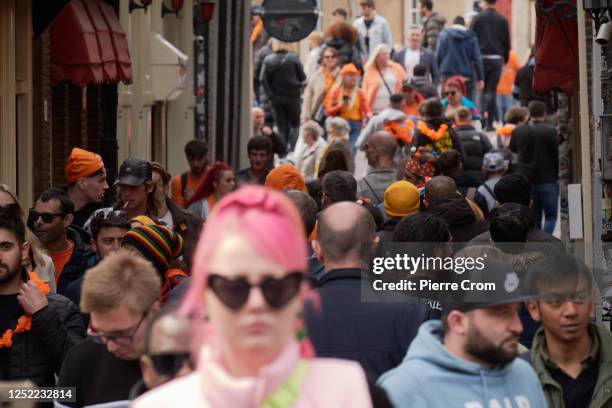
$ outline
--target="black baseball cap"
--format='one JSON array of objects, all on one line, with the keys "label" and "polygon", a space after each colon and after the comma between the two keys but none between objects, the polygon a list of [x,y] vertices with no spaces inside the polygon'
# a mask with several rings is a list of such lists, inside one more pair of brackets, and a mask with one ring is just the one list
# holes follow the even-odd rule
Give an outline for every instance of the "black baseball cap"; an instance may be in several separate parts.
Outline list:
[{"label": "black baseball cap", "polygon": [[[468,280],[470,284],[474,284],[474,290],[460,290],[452,293],[443,303],[443,309],[447,312],[457,310],[465,312],[476,309],[521,302],[534,299],[534,296],[528,293],[528,286],[525,277],[515,272],[510,263],[497,259],[486,259],[481,263],[485,266],[481,268],[476,267],[454,277],[457,283]],[[489,284],[488,288],[477,289],[478,284],[482,286]]]},{"label": "black baseball cap", "polygon": [[121,164],[118,177],[115,184],[121,184],[133,186],[138,186],[143,184],[148,180],[152,180],[152,166],[150,162],[146,160],[134,157],[130,157]]}]

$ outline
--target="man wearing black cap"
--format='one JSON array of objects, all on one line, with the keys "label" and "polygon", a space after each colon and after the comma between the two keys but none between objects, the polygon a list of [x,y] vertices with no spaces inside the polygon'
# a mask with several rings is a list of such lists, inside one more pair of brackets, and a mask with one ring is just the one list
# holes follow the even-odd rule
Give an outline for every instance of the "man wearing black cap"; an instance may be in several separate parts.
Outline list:
[{"label": "man wearing black cap", "polygon": [[85,224],[84,228],[89,231],[90,227],[91,221],[96,214],[100,212],[108,213],[112,211],[120,211],[129,220],[140,215],[147,215],[153,217],[157,213],[155,195],[155,190],[156,186],[152,179],[152,164],[148,161],[140,158],[130,157],[121,164],[118,177],[115,183],[118,200],[114,207],[109,207],[96,211]]},{"label": "man wearing black cap", "polygon": [[493,283],[496,290],[480,291],[466,290],[452,292],[453,301],[445,302],[442,319],[428,321],[421,326],[402,364],[384,374],[378,382],[386,391],[395,407],[443,407],[458,406],[470,408],[499,407],[547,407],[535,373],[525,361],[516,358],[518,353],[518,341],[522,328],[518,313],[520,301],[524,300],[518,275],[508,266],[496,260],[487,259],[482,270],[476,269],[457,276],[461,288],[465,279],[472,283]]}]

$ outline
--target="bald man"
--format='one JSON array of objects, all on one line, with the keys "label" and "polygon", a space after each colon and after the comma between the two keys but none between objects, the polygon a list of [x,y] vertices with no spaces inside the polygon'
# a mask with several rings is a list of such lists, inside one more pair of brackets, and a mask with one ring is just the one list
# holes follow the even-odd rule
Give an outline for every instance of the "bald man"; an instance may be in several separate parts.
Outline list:
[{"label": "bald man", "polygon": [[[362,279],[361,270],[364,266],[361,257],[363,243],[377,242],[375,222],[369,212],[363,207],[351,202],[341,202],[332,205],[322,212],[319,219],[317,240],[312,242],[315,253],[325,267],[325,272],[315,284],[324,313],[319,313],[311,308],[305,307],[305,319],[310,339],[318,356],[355,360],[361,364],[370,379],[375,379],[401,362],[412,339],[416,336],[419,326],[430,317],[430,311],[424,303],[410,298],[389,302],[373,291],[370,283]],[[369,299],[377,297],[376,301],[362,301],[362,294]]]},{"label": "bald man", "polygon": [[252,137],[261,136],[269,138],[273,144],[273,153],[282,158],[287,154],[287,148],[286,144],[269,126],[265,125],[265,114],[264,110],[258,107],[252,107]]},{"label": "bald man", "polygon": [[384,192],[388,186],[397,180],[397,169],[394,164],[394,158],[397,148],[397,141],[393,135],[385,131],[378,131],[371,135],[365,143],[364,148],[369,167],[368,173],[365,177],[358,181],[358,198],[368,198],[375,205],[382,203],[384,199]]},{"label": "bald man", "polygon": [[145,348],[144,353],[140,360],[140,364],[143,380],[133,388],[129,399],[133,399],[145,392],[175,379],[186,375],[192,372],[194,367],[190,356],[192,341],[192,329],[189,320],[179,316],[166,309],[162,309],[148,321],[145,331]]}]

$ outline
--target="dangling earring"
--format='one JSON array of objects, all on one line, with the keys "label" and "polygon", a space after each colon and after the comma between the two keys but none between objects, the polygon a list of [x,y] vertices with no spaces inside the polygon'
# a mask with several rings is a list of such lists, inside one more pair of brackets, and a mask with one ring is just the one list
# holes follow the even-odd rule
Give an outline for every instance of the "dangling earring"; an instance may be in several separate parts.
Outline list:
[{"label": "dangling earring", "polygon": [[315,357],[315,351],[313,346],[308,337],[306,326],[304,320],[303,311],[301,311],[297,314],[296,319],[295,327],[296,333],[296,339],[300,346],[300,356],[303,358],[310,359]]}]

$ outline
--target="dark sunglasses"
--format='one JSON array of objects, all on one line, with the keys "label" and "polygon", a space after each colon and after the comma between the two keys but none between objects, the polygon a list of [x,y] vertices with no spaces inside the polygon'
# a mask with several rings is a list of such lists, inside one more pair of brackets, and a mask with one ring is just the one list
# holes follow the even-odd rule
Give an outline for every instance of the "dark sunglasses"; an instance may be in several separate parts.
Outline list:
[{"label": "dark sunglasses", "polygon": [[62,213],[40,213],[34,209],[30,209],[29,212],[28,217],[32,222],[36,222],[40,217],[44,223],[51,223],[55,217],[63,217],[66,215]]},{"label": "dark sunglasses", "polygon": [[267,304],[273,309],[277,310],[281,309],[294,298],[297,293],[304,278],[304,273],[300,272],[292,272],[282,278],[265,277],[259,284],[252,285],[245,277],[230,279],[219,275],[213,274],[209,275],[208,280],[208,285],[222,303],[230,309],[236,311],[241,309],[247,302],[252,288],[259,287]]},{"label": "dark sunglasses", "polygon": [[163,375],[171,377],[175,377],[180,370],[186,362],[193,371],[194,365],[190,355],[190,353],[184,353],[166,353],[149,355],[155,370],[159,375]]},{"label": "dark sunglasses", "polygon": [[448,91],[443,94],[446,96],[452,96],[456,95],[457,92],[455,91]]}]

